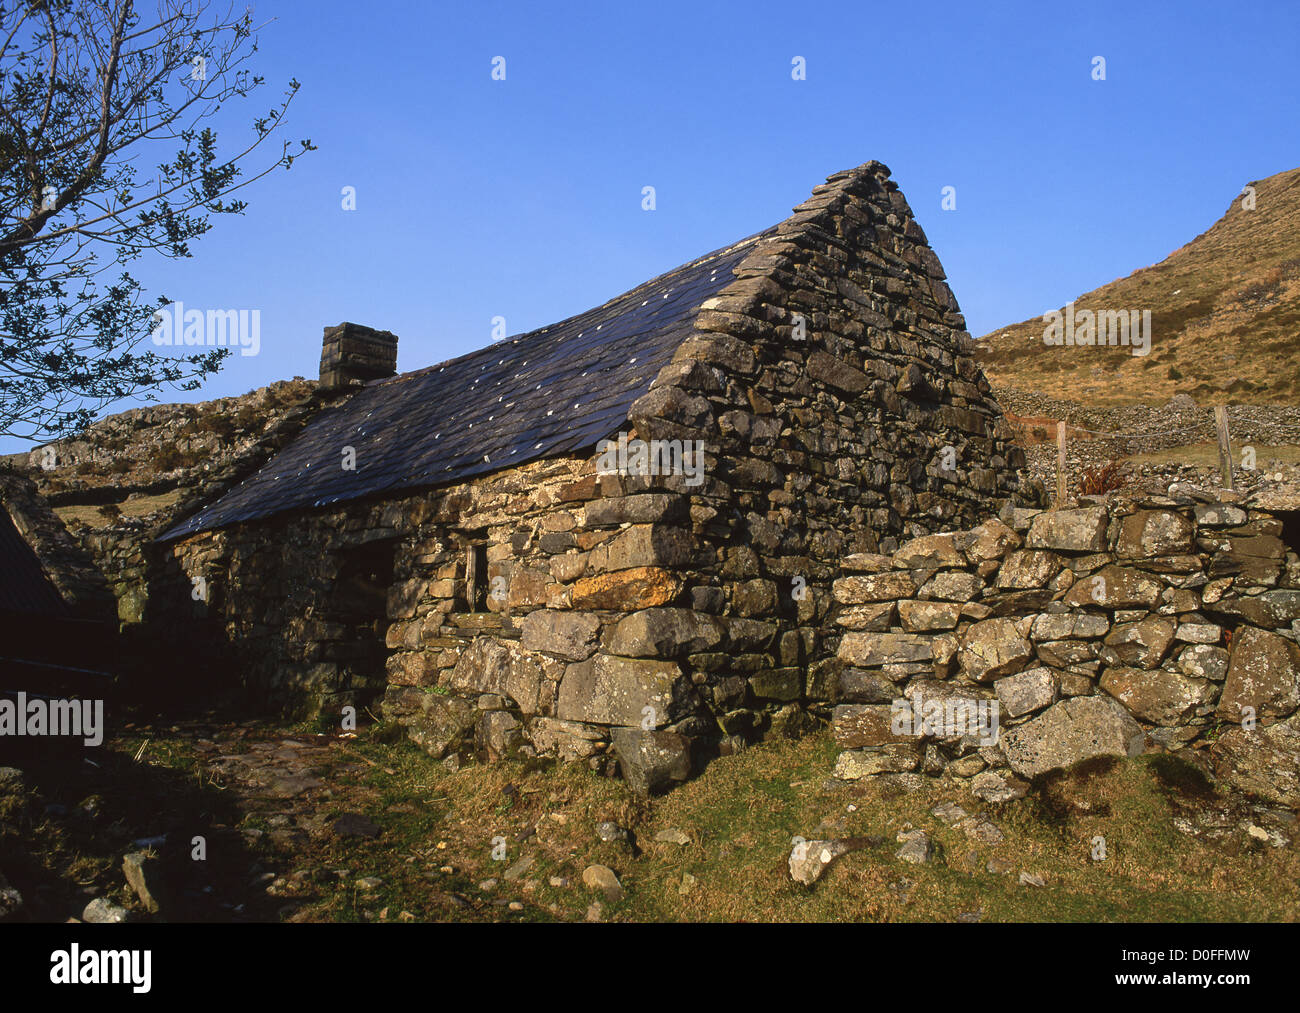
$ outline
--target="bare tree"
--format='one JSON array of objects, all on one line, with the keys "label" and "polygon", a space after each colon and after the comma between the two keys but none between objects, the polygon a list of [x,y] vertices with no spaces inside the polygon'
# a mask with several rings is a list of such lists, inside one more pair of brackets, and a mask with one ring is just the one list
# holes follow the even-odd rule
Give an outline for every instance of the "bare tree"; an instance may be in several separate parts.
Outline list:
[{"label": "bare tree", "polygon": [[221,348],[176,357],[138,348],[167,298],[150,303],[124,265],[150,250],[171,258],[190,257],[190,241],[211,228],[210,214],[242,214],[246,205],[234,193],[313,148],[309,140],[283,143],[249,176],[241,168],[278,128],[299,85],[292,80],[278,105],[253,120],[251,140],[233,155],[218,155],[216,133],[204,124],[226,101],[247,96],[264,82],[245,66],[258,49],[252,10],[213,12],[207,0],[152,0],[147,16],[135,0],[0,0],[0,434],[38,440],[84,428],[105,406],[132,396],[157,401],[154,391],[165,385],[191,391],[216,370],[229,351]]}]

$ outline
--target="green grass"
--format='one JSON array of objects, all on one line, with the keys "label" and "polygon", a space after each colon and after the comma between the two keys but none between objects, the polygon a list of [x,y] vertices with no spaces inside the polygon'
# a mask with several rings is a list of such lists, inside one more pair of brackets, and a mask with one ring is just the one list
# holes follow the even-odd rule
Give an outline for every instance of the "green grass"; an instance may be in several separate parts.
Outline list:
[{"label": "green grass", "polygon": [[[572,764],[528,770],[519,764],[468,768],[452,775],[406,746],[361,745],[371,758],[399,772],[395,779],[370,769],[361,779],[378,793],[373,818],[385,828],[382,845],[370,850],[366,873],[386,877],[385,888],[364,907],[400,906],[419,917],[579,919],[595,897],[581,886],[581,870],[594,862],[614,868],[627,892],[625,900],[604,906],[603,917],[642,921],[946,921],[977,911],[982,921],[1293,920],[1297,915],[1297,859],[1294,847],[1276,851],[1240,838],[1225,847],[1187,838],[1172,825],[1179,805],[1207,801],[1200,773],[1176,757],[1155,755],[1043,779],[1026,800],[996,807],[979,802],[959,785],[934,780],[916,794],[891,793],[880,784],[827,783],[837,748],[825,732],[797,742],[773,742],[713,763],[702,777],[650,803],[630,797],[620,785]],[[785,865],[795,836],[876,836],[882,843],[839,859],[812,890],[790,882]],[[1007,837],[997,847],[981,846],[929,814],[943,800],[986,813]],[[940,860],[916,867],[895,860],[897,832],[914,826],[926,829],[941,847]],[[610,818],[632,830],[642,853],[597,840],[594,824]],[[528,854],[535,862],[520,882],[481,892],[476,885]],[[307,917],[353,917],[359,910],[347,891],[303,913]],[[420,797],[412,782],[437,795],[414,814],[394,813],[393,807]],[[656,830],[682,830],[692,841],[684,846],[653,841]],[[521,829],[540,820],[553,827],[522,845],[514,839]],[[524,901],[525,913],[511,914],[489,902],[502,896]],[[509,840],[507,862],[491,861],[491,837]],[[1043,888],[1019,885],[1020,870],[1044,877]],[[1106,839],[1107,860],[1092,860],[1092,840]],[[445,904],[448,890],[470,899],[468,909]],[[561,890],[548,886],[551,875],[568,876],[573,884]],[[814,832],[824,819],[844,820],[834,831]],[[515,803],[502,805],[501,788],[515,785]],[[435,858],[406,862],[433,842]],[[1007,874],[986,871],[990,858],[1005,863]],[[696,880],[684,894],[680,888],[685,874]],[[453,875],[435,871],[451,863]]]}]

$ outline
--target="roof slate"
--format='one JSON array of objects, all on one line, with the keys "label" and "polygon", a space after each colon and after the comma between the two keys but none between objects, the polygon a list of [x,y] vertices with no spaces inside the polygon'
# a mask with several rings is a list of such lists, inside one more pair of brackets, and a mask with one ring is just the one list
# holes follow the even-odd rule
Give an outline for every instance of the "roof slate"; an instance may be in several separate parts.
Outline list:
[{"label": "roof slate", "polygon": [[[757,241],[775,230],[767,230],[670,271],[590,311],[434,366],[368,384],[341,405],[321,411],[298,438],[237,487],[159,537],[167,540],[293,510],[320,508],[348,500],[458,481],[510,466],[591,447],[620,429],[634,400],[642,396],[681,343],[691,335],[699,306],[733,280],[732,271]],[[355,471],[342,468],[344,447],[355,448]]]},{"label": "roof slate", "polygon": [[0,575],[0,612],[31,613],[63,616],[71,613],[61,596],[47,577],[35,552],[22,537],[5,509],[0,505]]}]

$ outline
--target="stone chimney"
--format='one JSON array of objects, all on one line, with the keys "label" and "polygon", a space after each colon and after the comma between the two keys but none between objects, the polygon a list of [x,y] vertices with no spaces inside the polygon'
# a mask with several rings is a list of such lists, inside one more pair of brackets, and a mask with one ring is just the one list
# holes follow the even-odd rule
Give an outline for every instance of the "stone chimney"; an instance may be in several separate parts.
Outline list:
[{"label": "stone chimney", "polygon": [[326,390],[349,386],[354,380],[363,382],[393,376],[396,372],[398,338],[390,332],[377,330],[350,322],[345,322],[336,326],[325,328],[320,366],[320,388]]}]

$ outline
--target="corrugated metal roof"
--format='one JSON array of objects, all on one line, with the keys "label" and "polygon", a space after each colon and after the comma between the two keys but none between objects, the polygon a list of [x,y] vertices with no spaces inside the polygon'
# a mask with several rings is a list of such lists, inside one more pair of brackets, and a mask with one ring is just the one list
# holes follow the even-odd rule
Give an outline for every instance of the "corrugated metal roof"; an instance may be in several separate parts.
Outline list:
[{"label": "corrugated metal roof", "polygon": [[70,610],[56,589],[46,576],[36,554],[19,533],[7,511],[0,505],[0,611],[63,616],[70,614]]},{"label": "corrugated metal roof", "polygon": [[[338,407],[322,411],[295,440],[255,474],[160,538],[166,540],[292,510],[317,508],[362,497],[457,481],[532,460],[586,449],[620,429],[633,402],[642,395],[692,329],[700,305],[733,280],[732,270],[766,231],[673,270],[590,311],[435,366],[369,384]],[[344,447],[355,448],[355,471],[342,468]]]}]

